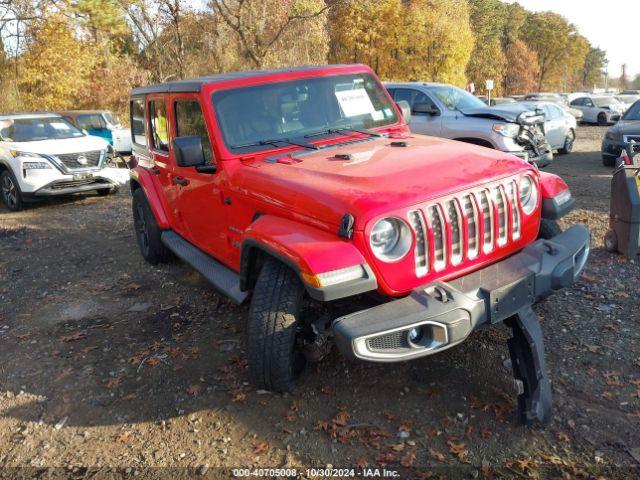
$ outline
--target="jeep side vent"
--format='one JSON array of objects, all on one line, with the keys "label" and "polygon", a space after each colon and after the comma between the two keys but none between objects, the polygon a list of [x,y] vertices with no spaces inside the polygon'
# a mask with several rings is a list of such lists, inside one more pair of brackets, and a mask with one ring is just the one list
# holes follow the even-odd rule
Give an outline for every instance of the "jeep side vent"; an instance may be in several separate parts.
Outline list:
[{"label": "jeep side vent", "polygon": [[497,242],[498,246],[503,246],[507,244],[508,224],[508,211],[506,198],[501,186],[497,186],[492,189],[493,196],[493,200],[497,207],[498,215],[498,235]]},{"label": "jeep side vent", "polygon": [[451,261],[452,265],[459,265],[462,261],[462,223],[461,219],[462,215],[456,200],[449,200],[446,204],[446,210],[451,231]]},{"label": "jeep side vent", "polygon": [[418,210],[409,212],[409,217],[411,225],[415,233],[416,238],[415,253],[415,268],[417,277],[424,277],[428,272],[429,267],[428,258],[428,253],[426,235],[426,228],[424,219],[422,213]]},{"label": "jeep side vent", "polygon": [[479,252],[478,246],[479,242],[478,236],[479,232],[478,226],[479,222],[478,209],[474,198],[470,195],[463,196],[463,207],[467,222],[467,229],[468,245],[467,256],[470,260],[476,258]]},{"label": "jeep side vent", "polygon": [[440,271],[446,267],[446,241],[445,237],[446,227],[443,216],[438,205],[433,205],[427,208],[428,216],[429,226],[433,234],[433,248],[434,268],[436,271]]},{"label": "jeep side vent", "polygon": [[483,220],[483,229],[484,233],[483,240],[483,251],[488,254],[493,248],[493,240],[494,235],[493,228],[493,208],[488,190],[484,190],[479,193]]},{"label": "jeep side vent", "polygon": [[517,189],[516,182],[511,180],[506,186],[506,190],[508,199],[511,206],[512,214],[512,236],[514,240],[519,239],[521,234],[521,226],[520,213],[517,198],[515,193]]}]

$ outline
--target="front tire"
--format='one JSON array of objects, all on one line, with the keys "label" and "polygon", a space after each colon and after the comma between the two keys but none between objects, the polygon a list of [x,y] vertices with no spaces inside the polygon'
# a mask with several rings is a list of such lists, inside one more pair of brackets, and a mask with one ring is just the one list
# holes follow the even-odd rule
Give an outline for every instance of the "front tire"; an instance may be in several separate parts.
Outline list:
[{"label": "front tire", "polygon": [[605,155],[602,155],[602,158],[603,166],[608,167],[614,167],[615,165],[616,159],[613,157]]},{"label": "front tire", "polygon": [[134,192],[132,206],[135,232],[138,245],[143,258],[152,265],[156,265],[167,260],[168,256],[168,251],[161,240],[161,231],[142,188],[139,188]]},{"label": "front tire", "polygon": [[100,196],[107,196],[112,194],[116,194],[119,190],[119,188],[117,187],[109,187],[111,188],[106,188],[97,190],[97,194]]},{"label": "front tire", "polygon": [[597,121],[599,126],[607,126],[608,124],[607,118],[605,113],[602,112],[598,114]]},{"label": "front tire", "polygon": [[269,256],[263,265],[254,289],[248,316],[247,341],[248,366],[251,379],[256,388],[280,392],[288,392],[294,389],[296,382],[306,366],[306,360],[300,345],[302,325],[300,318],[305,290],[300,278],[288,266]]},{"label": "front tire", "polygon": [[558,150],[558,153],[563,155],[568,154],[572,152],[575,141],[575,132],[572,128],[567,134],[566,138],[565,139],[564,146]]},{"label": "front tire", "polygon": [[548,240],[562,233],[562,229],[556,221],[542,218],[541,222],[538,237],[538,239],[543,239]]},{"label": "front tire", "polygon": [[5,206],[11,211],[16,212],[22,210],[23,206],[22,192],[21,191],[18,183],[12,173],[8,170],[3,170],[0,175],[0,195]]}]

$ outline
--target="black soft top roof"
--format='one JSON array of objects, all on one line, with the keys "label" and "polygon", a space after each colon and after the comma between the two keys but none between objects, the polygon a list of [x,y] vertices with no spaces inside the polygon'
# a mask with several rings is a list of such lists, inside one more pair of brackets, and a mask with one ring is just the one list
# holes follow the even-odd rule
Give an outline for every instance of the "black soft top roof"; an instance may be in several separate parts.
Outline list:
[{"label": "black soft top roof", "polygon": [[135,96],[158,93],[199,93],[203,85],[230,80],[245,78],[253,78],[278,73],[320,70],[329,67],[345,67],[349,65],[316,65],[314,66],[308,66],[268,70],[263,70],[239,72],[233,72],[190,79],[187,79],[140,87],[132,90],[131,96]]}]

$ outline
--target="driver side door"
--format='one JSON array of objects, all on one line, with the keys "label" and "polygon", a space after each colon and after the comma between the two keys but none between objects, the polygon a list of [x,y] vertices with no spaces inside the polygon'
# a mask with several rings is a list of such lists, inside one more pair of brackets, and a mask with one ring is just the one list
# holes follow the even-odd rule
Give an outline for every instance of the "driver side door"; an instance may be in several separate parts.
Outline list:
[{"label": "driver side door", "polygon": [[[223,173],[220,169],[215,173],[199,173],[194,166],[184,167],[178,166],[174,158],[174,182],[178,188],[176,213],[186,239],[210,255],[224,262],[229,253],[229,245],[223,189]],[[180,94],[171,97],[172,124],[171,133],[172,138],[187,136],[199,136],[202,142],[206,165],[215,165],[216,163],[208,130],[198,96],[194,94]]]}]

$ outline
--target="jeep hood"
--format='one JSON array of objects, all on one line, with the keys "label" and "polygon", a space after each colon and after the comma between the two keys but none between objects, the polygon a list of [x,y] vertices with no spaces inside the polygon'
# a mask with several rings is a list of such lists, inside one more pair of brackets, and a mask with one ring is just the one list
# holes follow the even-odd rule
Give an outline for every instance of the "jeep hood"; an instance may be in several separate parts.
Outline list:
[{"label": "jeep hood", "polygon": [[394,139],[385,138],[371,139],[343,146],[337,145],[317,151],[299,151],[244,162],[237,168],[232,169],[230,183],[237,192],[317,220],[338,226],[343,214],[350,213],[356,218],[356,229],[362,229],[364,222],[375,216],[388,213],[501,178],[521,172],[534,170],[527,162],[509,154],[460,142],[432,137],[414,135],[402,140],[408,146],[393,146]]},{"label": "jeep hood", "polygon": [[463,115],[471,117],[484,118],[504,121],[509,122],[527,124],[544,122],[544,117],[532,110],[522,105],[514,104],[508,104],[495,107],[468,109],[460,110]]}]

